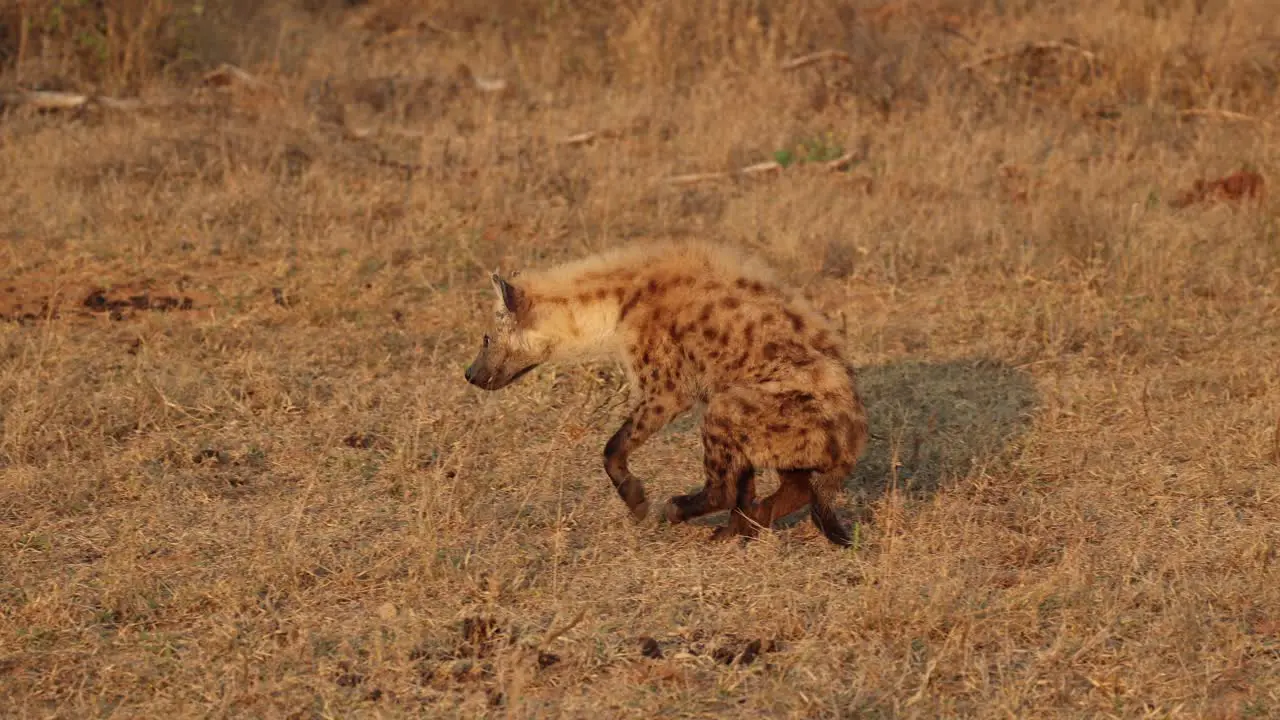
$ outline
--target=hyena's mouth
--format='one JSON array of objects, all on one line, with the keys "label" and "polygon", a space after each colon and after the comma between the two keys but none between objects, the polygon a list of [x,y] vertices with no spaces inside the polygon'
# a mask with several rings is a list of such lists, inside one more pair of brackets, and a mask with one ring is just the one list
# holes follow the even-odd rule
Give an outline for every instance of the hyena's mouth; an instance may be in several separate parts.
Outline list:
[{"label": "hyena's mouth", "polygon": [[518,371],[509,378],[504,385],[512,384],[537,367],[539,363],[535,363]]},{"label": "hyena's mouth", "polygon": [[538,362],[524,368],[505,378],[498,377],[490,374],[475,373],[469,369],[466,380],[475,386],[488,390],[497,390],[507,386],[513,383],[537,367]]}]

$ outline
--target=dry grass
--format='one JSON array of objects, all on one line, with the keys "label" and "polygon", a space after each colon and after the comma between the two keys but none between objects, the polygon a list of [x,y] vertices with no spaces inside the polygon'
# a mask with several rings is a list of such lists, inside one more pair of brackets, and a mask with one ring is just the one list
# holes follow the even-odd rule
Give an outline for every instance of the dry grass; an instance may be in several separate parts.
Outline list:
[{"label": "dry grass", "polygon": [[[464,717],[1265,717],[1280,714],[1280,224],[1275,193],[1170,206],[1192,186],[1246,169],[1273,183],[1280,173],[1280,20],[1270,2],[898,0],[873,11],[814,2],[710,3],[385,3],[350,8],[318,2],[270,5],[241,26],[221,16],[175,27],[183,3],[121,2],[90,56],[81,33],[31,24],[56,1],[0,11],[0,90],[65,89],[167,101],[151,110],[6,111],[0,122],[0,704],[5,716]],[[484,272],[557,261],[637,237],[703,236],[759,250],[846,326],[877,434],[850,492],[866,501],[858,549],[840,553],[803,521],[748,545],[708,546],[706,526],[632,525],[601,470],[600,449],[623,415],[620,375],[611,368],[543,368],[505,392],[484,395],[461,380],[490,293]],[[687,420],[652,442],[633,463],[658,498],[700,485],[698,438]],[[785,170],[683,187],[662,181],[677,174],[733,170],[778,157]],[[242,64],[265,87],[200,87],[198,74],[228,60]],[[844,52],[787,71],[785,61],[825,49]],[[855,152],[841,172],[816,164]]]}]

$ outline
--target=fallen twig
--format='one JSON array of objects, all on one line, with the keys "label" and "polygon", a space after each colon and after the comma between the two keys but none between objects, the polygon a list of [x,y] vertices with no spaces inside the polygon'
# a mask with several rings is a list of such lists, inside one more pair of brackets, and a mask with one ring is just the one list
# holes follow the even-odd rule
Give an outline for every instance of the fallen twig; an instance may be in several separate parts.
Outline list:
[{"label": "fallen twig", "polygon": [[[163,107],[174,104],[173,99],[162,101],[146,101],[136,98],[121,98],[72,92],[39,90],[21,90],[16,92],[0,94],[0,106],[27,107],[39,110],[72,110],[94,106],[126,112]],[[224,87],[236,84],[256,88],[265,88],[266,84],[251,74],[233,65],[223,64],[203,77],[204,84],[216,87]]]},{"label": "fallen twig", "polygon": [[2,96],[3,104],[7,106],[28,106],[42,110],[52,110],[73,109],[81,107],[90,102],[91,96],[77,93],[52,91],[21,91],[12,93],[7,93]]},{"label": "fallen twig", "polygon": [[1098,56],[1094,53],[1069,42],[1059,41],[1041,41],[1024,43],[1016,47],[989,53],[983,57],[960,66],[961,71],[974,71],[983,66],[1019,55],[1032,50],[1069,52],[1080,55],[1092,66],[1098,62]]},{"label": "fallen twig", "polygon": [[859,159],[863,153],[859,150],[852,150],[847,152],[835,159],[824,163],[823,165],[826,169],[834,171],[841,171],[848,168],[851,164]]},{"label": "fallen twig", "polygon": [[789,71],[793,70],[826,60],[836,60],[847,63],[852,63],[853,60],[849,53],[843,51],[829,49],[816,52],[788,60],[781,65],[780,69],[784,71]]},{"label": "fallen twig", "polygon": [[666,179],[667,184],[680,185],[694,184],[705,181],[727,179],[732,177],[734,173],[726,172],[710,172],[708,173],[696,173],[674,176]]},{"label": "fallen twig", "polygon": [[33,91],[20,91],[0,94],[0,107],[27,107],[37,110],[51,111],[72,110],[96,106],[112,110],[126,112],[163,107],[173,104],[173,100],[157,101],[145,101],[135,98],[124,99],[100,95],[91,95],[71,92],[31,90]]},{"label": "fallen twig", "polygon": [[668,184],[683,185],[694,184],[714,180],[722,180],[737,177],[748,177],[781,171],[784,166],[774,161],[766,161],[741,168],[735,171],[696,173],[675,176],[665,179]]},{"label": "fallen twig", "polygon": [[[738,177],[747,177],[781,172],[785,166],[775,161],[765,161],[740,168],[735,171],[725,171],[683,174],[666,178],[665,182],[676,185],[685,185],[717,180],[723,180]],[[853,150],[845,153],[836,159],[819,163],[811,163],[826,170],[836,172],[843,171],[863,156],[862,150]]]},{"label": "fallen twig", "polygon": [[477,76],[473,76],[473,81],[477,90],[490,93],[501,92],[507,88],[507,83],[505,79],[499,78],[493,78]]},{"label": "fallen twig", "polygon": [[217,68],[205,74],[203,80],[205,84],[217,87],[223,87],[237,83],[253,87],[261,87],[265,84],[256,77],[240,68],[228,63],[223,63]]},{"label": "fallen twig", "polygon": [[557,141],[558,145],[572,146],[588,144],[598,139],[618,139],[624,136],[625,131],[621,131],[613,129],[605,129],[597,131],[588,131],[564,137]]},{"label": "fallen twig", "polygon": [[741,175],[753,175],[767,173],[782,170],[783,166],[779,163],[775,161],[766,161],[741,168],[737,173]]},{"label": "fallen twig", "polygon": [[1191,108],[1177,111],[1177,115],[1181,117],[1216,117],[1231,120],[1256,123],[1265,126],[1269,126],[1269,123],[1263,119],[1237,112],[1227,110],[1212,108]]},{"label": "fallen twig", "polygon": [[597,138],[598,133],[594,131],[588,131],[565,137],[559,140],[556,144],[572,146],[587,144]]},{"label": "fallen twig", "polygon": [[505,79],[498,77],[487,77],[476,74],[467,63],[460,63],[455,70],[457,77],[464,82],[469,82],[477,91],[488,93],[497,93],[506,90],[508,85]]}]

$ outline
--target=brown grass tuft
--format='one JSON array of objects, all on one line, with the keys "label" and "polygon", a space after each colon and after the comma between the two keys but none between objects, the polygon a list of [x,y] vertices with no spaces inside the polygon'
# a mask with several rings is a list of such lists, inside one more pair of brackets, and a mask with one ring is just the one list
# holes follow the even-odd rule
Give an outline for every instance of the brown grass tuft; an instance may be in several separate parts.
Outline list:
[{"label": "brown grass tuft", "polygon": [[[1272,717],[1280,710],[1280,227],[1274,195],[1259,191],[1276,178],[1280,17],[1270,2],[928,0],[882,3],[491,2],[28,2],[0,7],[0,97],[55,90],[87,98],[70,108],[6,102],[0,117],[0,706],[12,717],[159,716],[868,717]],[[553,263],[641,236],[714,238],[761,252],[842,326],[861,375],[875,438],[850,485],[858,548],[836,553],[805,523],[791,523],[747,545],[707,546],[703,527],[632,526],[600,467],[600,448],[623,414],[622,378],[612,367],[542,368],[501,394],[480,394],[461,379],[489,301],[488,272]],[[632,465],[659,497],[701,485],[699,443],[688,419],[645,446]],[[1168,202],[1200,180],[1202,189],[1249,202]],[[665,178],[706,173],[720,182],[674,185]]]}]

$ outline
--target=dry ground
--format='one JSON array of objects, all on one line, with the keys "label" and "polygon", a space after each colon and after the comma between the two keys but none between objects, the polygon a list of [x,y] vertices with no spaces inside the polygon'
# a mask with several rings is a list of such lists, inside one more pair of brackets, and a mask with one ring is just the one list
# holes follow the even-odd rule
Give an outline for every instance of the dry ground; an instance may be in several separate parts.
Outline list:
[{"label": "dry ground", "polygon": [[[144,108],[38,112],[12,99],[0,122],[0,711],[8,717],[1280,717],[1280,201],[1223,190],[1182,207],[1184,191],[1240,170],[1280,178],[1280,18],[1269,1],[896,2],[876,9],[820,3],[600,3],[285,4],[177,26],[156,14],[173,4],[133,2],[86,35],[48,21],[57,1],[0,11],[0,89],[79,89],[147,101]],[[623,415],[625,394],[613,367],[544,367],[503,393],[483,394],[461,380],[490,299],[486,271],[547,264],[631,239],[707,237],[759,250],[846,328],[878,437],[849,487],[866,509],[855,551],[833,549],[804,521],[746,545],[708,546],[708,526],[632,525],[601,469],[600,449]],[[686,420],[648,445],[632,465],[659,498],[700,485],[697,433]],[[683,173],[731,170],[778,157],[785,170],[683,185],[662,180]],[[261,81],[201,84],[199,73],[230,59]],[[787,70],[784,61],[827,48],[848,53]],[[850,152],[839,171],[819,164]]]}]

